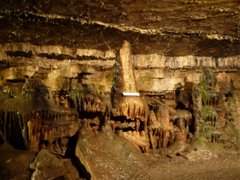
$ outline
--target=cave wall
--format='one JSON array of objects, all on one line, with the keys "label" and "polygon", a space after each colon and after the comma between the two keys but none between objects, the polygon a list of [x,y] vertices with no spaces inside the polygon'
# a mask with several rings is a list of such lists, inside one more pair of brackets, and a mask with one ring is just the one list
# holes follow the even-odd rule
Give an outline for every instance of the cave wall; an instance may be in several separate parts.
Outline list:
[{"label": "cave wall", "polygon": [[[28,43],[5,43],[1,45],[1,81],[2,105],[1,109],[2,127],[2,133],[4,137],[14,144],[12,133],[20,133],[21,140],[22,144],[15,147],[29,148],[36,151],[42,148],[47,148],[53,151],[61,154],[66,152],[68,139],[76,133],[79,127],[85,127],[81,122],[87,121],[91,128],[98,130],[104,124],[105,106],[107,105],[110,110],[114,107],[111,100],[112,89],[116,80],[122,74],[116,74],[116,68],[115,64],[119,54],[118,50],[110,50],[104,51],[97,49],[86,49],[72,48],[61,46],[39,46]],[[184,110],[190,112],[195,125],[191,124],[191,134],[198,128],[196,122],[197,116],[194,108],[193,91],[194,87],[202,83],[210,84],[213,83],[211,93],[218,93],[219,97],[214,101],[211,96],[207,105],[214,108],[215,115],[207,115],[207,121],[216,121],[213,116],[217,116],[218,121],[223,121],[221,126],[224,130],[227,121],[234,121],[234,126],[239,127],[239,98],[238,94],[240,87],[239,77],[240,59],[238,55],[226,57],[212,57],[188,55],[189,56],[168,56],[161,54],[133,54],[131,55],[136,83],[137,90],[145,98],[149,108],[153,110],[157,113],[156,107],[162,103],[173,111],[167,119],[173,119],[177,116],[183,116],[178,111]],[[222,116],[217,108],[222,105],[227,109],[227,104],[237,111],[229,115],[229,110],[225,110]],[[134,128],[130,121],[129,124],[120,125],[121,129]],[[206,74],[205,71],[214,74],[203,81],[200,79]],[[9,122],[11,127],[17,126],[16,131],[10,132],[7,127]],[[225,95],[228,99],[221,100]],[[227,89],[222,89],[224,84]],[[202,106],[197,108],[201,111]],[[211,78],[215,78],[214,83]],[[202,96],[200,92],[197,96]],[[96,99],[100,98],[99,103]],[[119,124],[115,124],[118,128]],[[162,107],[159,109],[166,109]]]},{"label": "cave wall", "polygon": [[[21,0],[0,0],[0,144],[9,142],[14,148],[40,152],[30,167],[34,172],[31,178],[63,178],[72,176],[96,179],[100,177],[106,179],[156,179],[154,172],[151,176],[146,167],[151,167],[148,153],[158,156],[174,157],[194,148],[219,148],[223,151],[239,150],[240,144],[240,43],[239,0],[180,0],[176,1],[142,0],[90,0],[83,1],[75,0],[68,1],[60,0],[34,1]],[[124,91],[140,95],[136,97],[124,97]],[[52,161],[46,160],[48,156]],[[48,166],[50,161],[51,171]]]},{"label": "cave wall", "polygon": [[[168,147],[173,144],[174,138],[190,143],[191,138],[202,132],[210,142],[230,142],[234,144],[238,144],[239,132],[235,128],[239,129],[240,125],[239,95],[240,85],[239,71],[240,67],[239,8],[237,0],[225,1],[190,1],[186,0],[176,1],[158,1],[152,0],[140,1],[131,0],[127,1],[72,1],[68,2],[51,0],[45,2],[25,1],[0,1],[0,91],[1,139],[5,139],[17,147],[37,151],[44,148],[59,154],[67,153],[68,142],[82,127],[96,131],[101,131],[106,124],[110,124],[114,132],[118,133],[138,146],[145,152],[149,149]],[[129,42],[132,50],[127,56],[131,60],[129,68],[135,79],[130,81],[136,83],[134,91],[140,92],[142,100],[139,104],[146,108],[146,122],[137,117],[113,117],[117,114],[114,108],[112,98],[115,93],[122,95],[120,90],[116,88],[119,92],[113,91],[117,80],[122,75],[115,72],[122,67],[116,67],[116,62],[121,62],[121,47],[125,40]],[[136,114],[137,105],[127,109],[125,113]],[[222,136],[222,132],[229,127],[234,127],[230,134]],[[134,98],[128,98],[124,104],[131,102]],[[14,141],[14,134],[18,134],[19,139]],[[156,120],[163,122],[161,127],[158,122],[153,125]],[[137,127],[146,133],[136,132]],[[137,102],[138,97],[132,102]]]}]

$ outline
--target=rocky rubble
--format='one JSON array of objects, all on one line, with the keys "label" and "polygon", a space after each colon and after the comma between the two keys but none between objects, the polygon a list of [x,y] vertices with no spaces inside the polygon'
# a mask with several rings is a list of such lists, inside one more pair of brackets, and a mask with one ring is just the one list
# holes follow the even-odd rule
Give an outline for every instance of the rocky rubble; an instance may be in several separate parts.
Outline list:
[{"label": "rocky rubble", "polygon": [[193,151],[191,151],[184,156],[190,161],[198,161],[211,160],[213,158],[218,158],[218,155],[216,154],[214,154],[210,151],[206,149],[197,149]]}]

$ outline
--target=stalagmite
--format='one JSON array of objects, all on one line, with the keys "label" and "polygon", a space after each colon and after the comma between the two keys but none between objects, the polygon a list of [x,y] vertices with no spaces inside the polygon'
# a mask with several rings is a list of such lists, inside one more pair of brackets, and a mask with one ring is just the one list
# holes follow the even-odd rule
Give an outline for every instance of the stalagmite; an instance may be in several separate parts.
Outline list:
[{"label": "stalagmite", "polygon": [[130,43],[126,41],[124,41],[118,57],[116,60],[115,68],[116,74],[116,80],[113,89],[113,102],[113,107],[115,108],[115,112],[114,116],[124,116],[128,119],[139,119],[142,121],[146,121],[148,108],[147,107],[143,99],[139,95],[136,84],[132,61],[132,54],[131,50]]},{"label": "stalagmite", "polygon": [[[165,155],[170,148],[169,156],[179,154],[191,143],[193,147],[184,152],[193,151],[199,152],[200,147],[220,148],[232,150],[228,147],[239,147],[240,109],[240,83],[239,76],[240,64],[239,41],[237,21],[238,15],[237,0],[215,2],[194,0],[184,1],[145,1],[125,0],[120,2],[114,1],[72,1],[66,2],[49,0],[51,7],[47,7],[46,3],[26,1],[17,5],[12,1],[1,2],[0,20],[4,25],[0,32],[0,144],[8,143],[16,148],[30,150],[35,154],[44,148],[53,153],[65,164],[67,158],[79,170],[79,174],[87,177],[69,178],[61,173],[55,177],[49,177],[42,171],[44,178],[36,177],[37,171],[32,174],[32,179],[165,179],[163,174],[170,175],[166,178],[177,177],[172,170],[167,173],[159,164],[156,157],[146,156],[138,152],[140,147],[144,153],[150,148],[150,153]],[[24,165],[29,166],[21,151],[17,151],[17,158],[4,156],[11,152],[0,154],[0,159],[4,159],[2,167],[8,170],[2,173],[20,174],[22,167],[18,165],[14,166],[18,173],[14,173],[10,168],[16,162],[24,160]],[[43,167],[54,173],[52,166],[43,159],[50,159],[46,152],[41,160],[45,163],[39,169]],[[225,142],[219,146],[208,146],[207,142],[216,143]],[[157,171],[160,166],[164,172]],[[178,167],[186,165],[177,163]],[[62,12],[61,7],[67,7]],[[20,179],[17,177],[9,177],[13,179]],[[132,43],[132,52],[129,41]]]}]

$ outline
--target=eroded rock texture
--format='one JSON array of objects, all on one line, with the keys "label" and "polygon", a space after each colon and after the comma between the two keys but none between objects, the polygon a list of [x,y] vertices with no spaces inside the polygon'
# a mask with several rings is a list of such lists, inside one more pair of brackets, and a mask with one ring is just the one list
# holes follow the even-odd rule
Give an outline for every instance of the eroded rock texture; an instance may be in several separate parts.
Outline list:
[{"label": "eroded rock texture", "polygon": [[[77,169],[80,177],[96,179],[100,176],[104,179],[126,179],[133,178],[152,179],[150,175],[139,170],[148,163],[145,153],[171,157],[184,154],[192,147],[209,147],[215,145],[225,148],[239,148],[240,110],[240,73],[239,4],[237,0],[225,1],[209,0],[193,1],[184,0],[178,1],[157,1],[153,0],[139,1],[130,0],[120,1],[97,0],[81,2],[74,0],[70,2],[50,0],[45,2],[25,1],[17,1],[0,1],[0,143],[8,142],[17,149],[22,149],[39,153],[32,165],[34,171],[32,178],[42,177],[47,178],[65,178],[67,171],[62,173],[64,163],[52,154],[62,158],[69,158]],[[36,162],[45,155],[49,156],[61,166],[54,175],[39,171]]]}]

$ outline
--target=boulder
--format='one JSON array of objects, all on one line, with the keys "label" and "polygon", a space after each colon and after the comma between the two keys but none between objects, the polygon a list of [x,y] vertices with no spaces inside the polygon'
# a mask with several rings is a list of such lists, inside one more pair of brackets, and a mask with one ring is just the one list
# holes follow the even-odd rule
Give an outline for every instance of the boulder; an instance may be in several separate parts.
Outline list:
[{"label": "boulder", "polygon": [[61,159],[57,158],[54,154],[52,154],[46,150],[41,150],[36,157],[33,163],[30,164],[30,169],[33,170],[33,173],[31,177],[32,180],[54,179],[57,178],[63,177],[65,173],[65,169],[64,164]]}]

